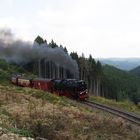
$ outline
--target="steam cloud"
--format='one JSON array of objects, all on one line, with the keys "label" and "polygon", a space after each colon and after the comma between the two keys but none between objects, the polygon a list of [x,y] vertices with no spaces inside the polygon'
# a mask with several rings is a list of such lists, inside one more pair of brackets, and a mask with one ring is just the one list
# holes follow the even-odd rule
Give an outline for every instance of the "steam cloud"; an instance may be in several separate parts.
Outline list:
[{"label": "steam cloud", "polygon": [[3,59],[9,62],[14,62],[18,64],[23,63],[27,63],[32,61],[36,61],[43,58],[48,59],[46,60],[51,61],[58,65],[67,69],[71,72],[75,74],[78,79],[79,72],[78,69],[78,66],[75,60],[74,60],[68,55],[64,52],[63,48],[52,48],[48,47],[47,43],[40,45],[37,43],[26,42],[21,40],[16,40],[13,35],[9,29],[0,29],[0,59]]}]

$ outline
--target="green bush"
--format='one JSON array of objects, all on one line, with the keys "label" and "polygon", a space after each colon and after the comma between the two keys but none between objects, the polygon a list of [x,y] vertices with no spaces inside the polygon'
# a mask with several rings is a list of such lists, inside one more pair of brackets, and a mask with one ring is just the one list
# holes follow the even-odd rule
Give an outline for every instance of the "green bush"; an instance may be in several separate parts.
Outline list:
[{"label": "green bush", "polygon": [[31,130],[21,129],[15,128],[11,128],[9,131],[13,132],[11,133],[19,134],[21,136],[29,137],[33,137],[32,131]]}]

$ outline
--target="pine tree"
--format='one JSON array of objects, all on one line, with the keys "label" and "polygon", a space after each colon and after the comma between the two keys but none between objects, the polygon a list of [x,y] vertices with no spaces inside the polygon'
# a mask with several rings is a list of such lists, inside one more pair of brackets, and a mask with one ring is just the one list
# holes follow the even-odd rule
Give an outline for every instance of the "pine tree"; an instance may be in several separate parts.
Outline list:
[{"label": "pine tree", "polygon": [[49,42],[49,47],[53,48],[57,48],[58,46],[52,39],[50,43]]},{"label": "pine tree", "polygon": [[47,42],[46,40],[42,40],[44,39],[38,35],[34,41],[38,43],[40,45],[44,43],[48,43]]}]

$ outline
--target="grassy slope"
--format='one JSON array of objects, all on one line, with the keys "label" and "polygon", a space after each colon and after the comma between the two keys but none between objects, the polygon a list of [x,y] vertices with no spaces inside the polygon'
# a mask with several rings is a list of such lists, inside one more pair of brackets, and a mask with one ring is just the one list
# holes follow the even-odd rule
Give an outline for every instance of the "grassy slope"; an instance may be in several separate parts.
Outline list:
[{"label": "grassy slope", "polygon": [[108,99],[101,97],[90,96],[89,100],[98,102],[99,103],[107,105],[120,109],[128,112],[132,112],[132,113],[140,115],[140,106],[139,105],[137,106],[133,103],[129,101],[125,100],[127,101],[123,101],[117,102],[114,100]]},{"label": "grassy slope", "polygon": [[[134,127],[127,123],[122,119],[96,110],[92,110],[89,108],[76,102],[77,101],[72,101],[68,99],[56,96],[51,94],[47,94],[41,91],[27,88],[16,87],[8,83],[11,73],[12,75],[15,71],[18,72],[18,67],[14,66],[9,66],[8,64],[9,70],[5,69],[6,70],[1,69],[0,73],[1,77],[0,81],[0,126],[6,128],[10,131],[26,136],[34,136],[32,137],[39,136],[44,137],[48,139],[54,139],[58,140],[67,139],[76,139],[74,140],[80,139],[103,140],[114,139],[118,140],[119,139],[126,139],[131,140],[140,139],[140,130]],[[3,82],[6,84],[1,84]]]},{"label": "grassy slope", "polygon": [[107,139],[105,140],[112,139],[140,139],[140,131],[126,123],[123,119],[109,115],[105,116],[104,114],[100,114],[98,110],[93,112],[90,108],[88,108],[81,104],[74,101],[56,96],[51,94],[47,94],[41,91],[36,90],[27,88],[22,88],[11,86],[0,86],[0,125],[10,130],[10,131],[15,132],[29,136],[38,136],[45,137],[49,139],[92,139]]}]

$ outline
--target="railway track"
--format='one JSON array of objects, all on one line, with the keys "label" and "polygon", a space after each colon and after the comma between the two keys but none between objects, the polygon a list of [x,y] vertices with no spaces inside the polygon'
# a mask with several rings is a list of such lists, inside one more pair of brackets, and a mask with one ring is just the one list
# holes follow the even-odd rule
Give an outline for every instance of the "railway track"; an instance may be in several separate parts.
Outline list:
[{"label": "railway track", "polygon": [[95,102],[86,100],[84,103],[85,104],[93,108],[93,107],[96,108],[106,111],[110,113],[118,116],[124,118],[124,119],[136,124],[140,126],[140,116],[130,113],[122,111],[118,109],[105,105]]}]

